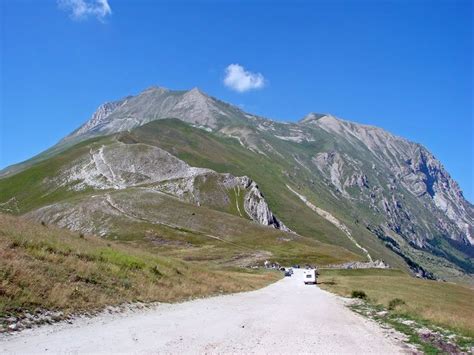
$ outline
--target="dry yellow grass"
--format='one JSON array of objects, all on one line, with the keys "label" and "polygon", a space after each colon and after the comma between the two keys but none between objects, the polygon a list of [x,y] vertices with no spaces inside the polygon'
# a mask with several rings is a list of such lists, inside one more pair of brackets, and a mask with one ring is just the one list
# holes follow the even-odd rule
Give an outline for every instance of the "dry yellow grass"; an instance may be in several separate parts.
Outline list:
[{"label": "dry yellow grass", "polygon": [[149,302],[154,301],[170,302],[222,293],[236,292],[256,289],[274,281],[278,278],[278,274],[247,271],[223,270],[212,270],[201,264],[197,265],[158,255],[138,248],[103,240],[93,236],[84,236],[51,226],[45,226],[27,221],[21,218],[0,214],[0,315],[38,308],[61,310],[67,313],[96,310],[108,305],[137,301]]},{"label": "dry yellow grass", "polygon": [[474,290],[466,286],[451,283],[417,279],[397,270],[385,270],[370,269],[366,270],[322,270],[320,280],[322,288],[349,298],[353,290],[363,290],[367,295],[370,302],[387,306],[390,301],[396,298],[402,299],[406,304],[396,308],[396,312],[420,319],[426,320],[438,325],[447,327],[470,336],[474,336]]}]

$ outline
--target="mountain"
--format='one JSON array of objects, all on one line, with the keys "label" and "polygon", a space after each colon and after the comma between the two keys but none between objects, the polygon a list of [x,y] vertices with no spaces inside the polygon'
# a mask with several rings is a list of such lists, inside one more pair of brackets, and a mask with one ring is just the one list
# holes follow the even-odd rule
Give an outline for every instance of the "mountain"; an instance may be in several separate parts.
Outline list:
[{"label": "mountain", "polygon": [[[78,230],[128,241],[147,240],[159,230],[161,247],[168,248],[170,253],[197,259],[217,257],[217,249],[226,256],[225,263],[240,260],[259,262],[265,259],[283,262],[290,260],[309,261],[320,264],[354,261],[383,259],[386,264],[412,272],[422,277],[467,280],[474,271],[474,207],[463,196],[459,187],[439,161],[424,147],[379,128],[345,121],[328,114],[311,113],[296,123],[279,122],[245,112],[198,90],[178,91],[153,86],[139,94],[101,105],[88,121],[46,152],[26,162],[4,170],[0,175],[0,210]],[[206,247],[192,245],[192,239],[197,237],[206,239]],[[228,252],[229,243],[236,243],[240,251]]]}]

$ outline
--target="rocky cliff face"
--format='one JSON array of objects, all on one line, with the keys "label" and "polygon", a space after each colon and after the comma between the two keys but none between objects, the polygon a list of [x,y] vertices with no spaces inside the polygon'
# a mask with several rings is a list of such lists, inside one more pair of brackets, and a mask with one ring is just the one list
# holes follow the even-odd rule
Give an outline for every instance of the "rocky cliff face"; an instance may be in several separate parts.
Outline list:
[{"label": "rocky cliff face", "polygon": [[425,196],[433,200],[436,206],[441,211],[459,228],[459,239],[474,246],[473,225],[473,206],[465,200],[459,187],[442,165],[431,153],[421,146],[417,146],[410,158],[406,160],[407,167],[401,171],[396,173],[401,175],[402,180],[405,185],[415,196],[420,197]]},{"label": "rocky cliff face", "polygon": [[247,177],[243,177],[240,181],[241,181],[243,187],[247,190],[244,199],[244,205],[246,213],[254,220],[259,222],[261,224],[274,227],[274,228],[279,229],[290,232],[291,230],[282,223],[279,219],[274,216],[256,182]]},{"label": "rocky cliff face", "polygon": [[[362,169],[363,163],[360,158],[352,157],[350,153],[342,154],[338,152],[325,152],[317,154],[313,160],[320,170],[331,178],[331,183],[335,185],[342,193],[347,195],[344,188],[356,185],[364,191],[366,196],[371,196],[371,203],[374,208],[381,210],[387,216],[394,228],[403,228],[412,223],[411,216],[416,215],[416,211],[407,209],[407,205],[403,200],[399,187],[403,187],[428,208],[441,216],[438,220],[437,226],[446,236],[473,246],[472,229],[474,222],[474,210],[472,205],[464,199],[458,185],[450,176],[439,161],[421,145],[410,142],[403,138],[395,136],[379,128],[364,125],[360,125],[337,119],[331,116],[324,116],[306,123],[312,124],[342,139],[350,144],[353,156],[369,153],[374,178],[377,183],[370,186],[369,179]],[[415,235],[413,240],[416,244],[421,246],[426,238]],[[380,179],[384,178],[387,189],[381,189]],[[454,224],[447,223],[445,216]]]}]

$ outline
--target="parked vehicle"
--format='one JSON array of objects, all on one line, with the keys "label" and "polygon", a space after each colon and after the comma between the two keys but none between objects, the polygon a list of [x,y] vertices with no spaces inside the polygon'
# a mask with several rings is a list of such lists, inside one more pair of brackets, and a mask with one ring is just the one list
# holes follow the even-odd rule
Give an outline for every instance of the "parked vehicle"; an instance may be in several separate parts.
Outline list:
[{"label": "parked vehicle", "polygon": [[285,277],[291,277],[292,273],[291,274],[290,270],[286,270],[284,274]]},{"label": "parked vehicle", "polygon": [[304,283],[307,284],[317,284],[317,274],[315,269],[304,270]]}]

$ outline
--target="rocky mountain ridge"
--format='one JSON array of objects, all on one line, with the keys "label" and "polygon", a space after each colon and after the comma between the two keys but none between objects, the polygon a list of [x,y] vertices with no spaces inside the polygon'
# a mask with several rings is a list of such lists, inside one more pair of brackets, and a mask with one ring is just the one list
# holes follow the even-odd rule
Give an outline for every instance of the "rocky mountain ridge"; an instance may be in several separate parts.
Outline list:
[{"label": "rocky mountain ridge", "polygon": [[129,96],[117,101],[102,104],[85,124],[64,139],[66,141],[70,139],[115,133],[130,130],[156,119],[177,117],[186,122],[210,130],[218,128],[236,119],[248,118],[246,114],[238,108],[211,97],[205,94],[197,88],[187,91],[174,91],[159,87],[151,87],[135,96]]}]

